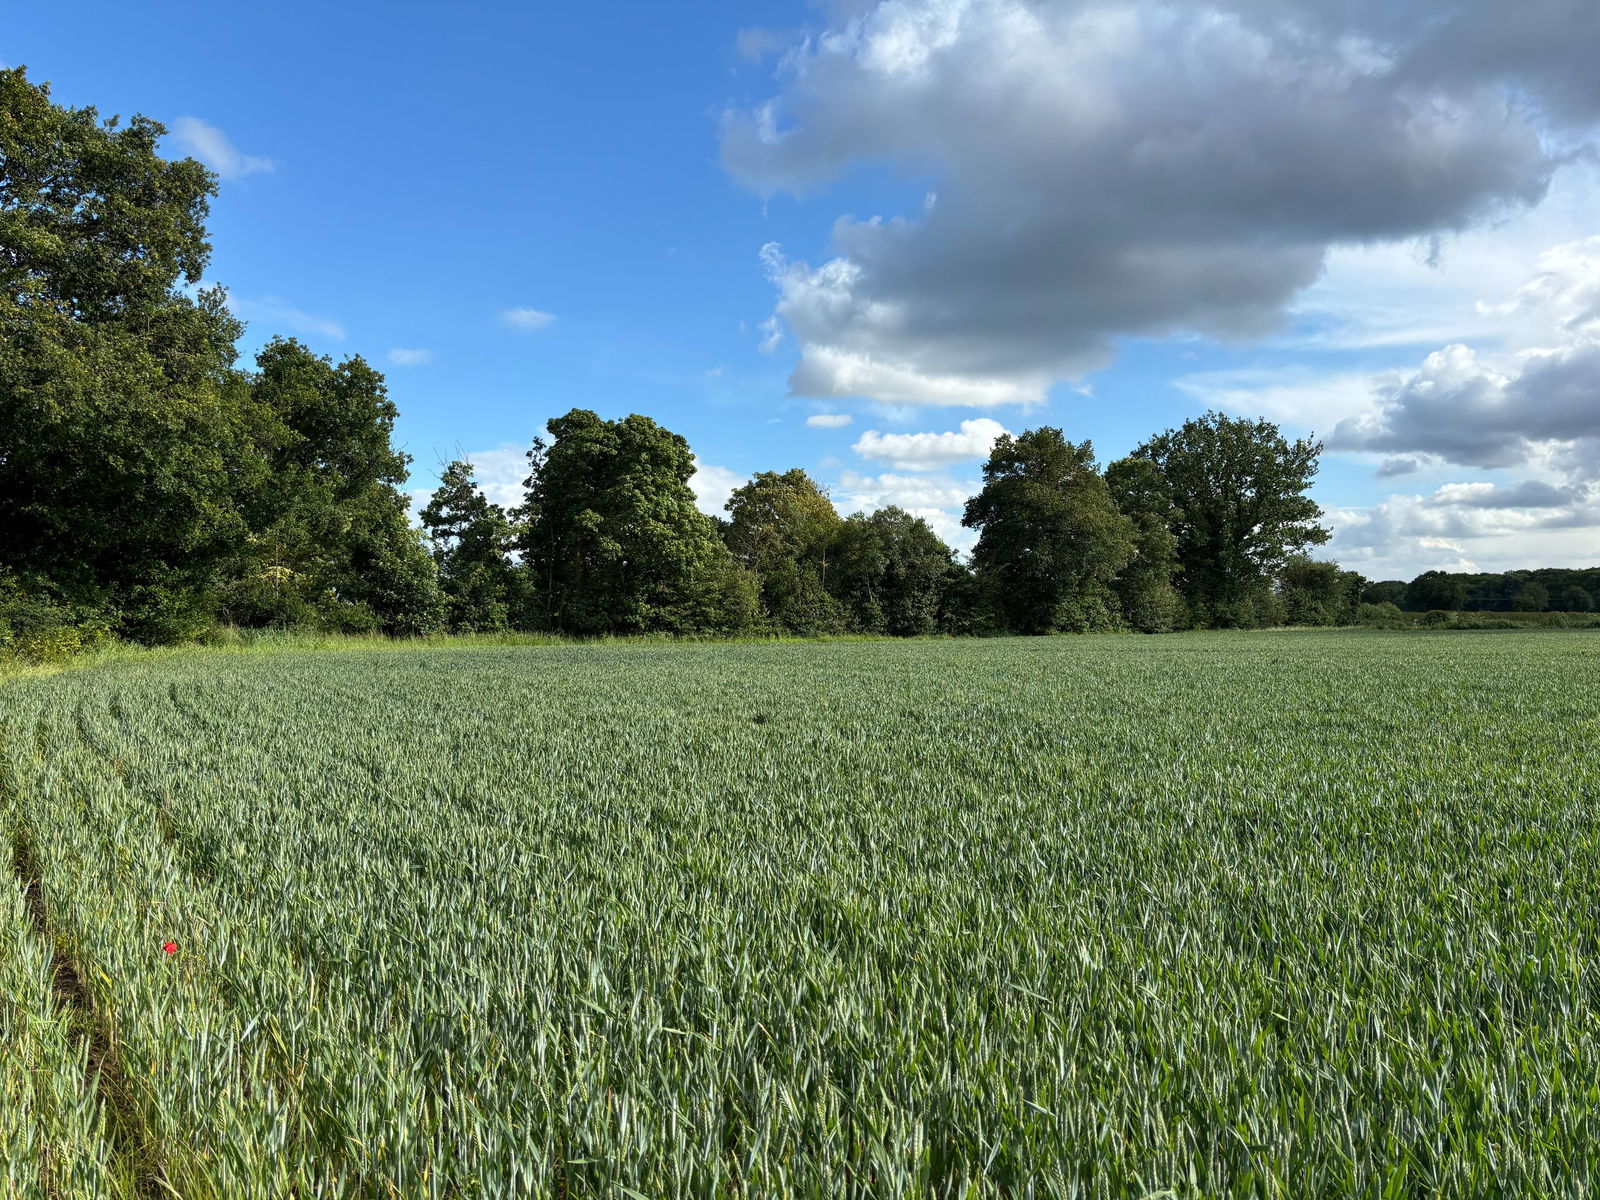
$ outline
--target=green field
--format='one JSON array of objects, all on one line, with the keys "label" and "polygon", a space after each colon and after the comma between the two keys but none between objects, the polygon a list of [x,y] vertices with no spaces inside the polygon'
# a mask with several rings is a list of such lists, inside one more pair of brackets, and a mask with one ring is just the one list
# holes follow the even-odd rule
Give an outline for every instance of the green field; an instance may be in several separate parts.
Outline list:
[{"label": "green field", "polygon": [[8,1197],[991,1196],[1081,1197],[1587,1196],[1600,1187],[1600,758],[1600,634],[1577,631],[1390,633],[1349,631],[838,644],[638,645],[183,654],[138,658],[0,686],[1,800],[19,873],[0,895],[0,1144]]}]

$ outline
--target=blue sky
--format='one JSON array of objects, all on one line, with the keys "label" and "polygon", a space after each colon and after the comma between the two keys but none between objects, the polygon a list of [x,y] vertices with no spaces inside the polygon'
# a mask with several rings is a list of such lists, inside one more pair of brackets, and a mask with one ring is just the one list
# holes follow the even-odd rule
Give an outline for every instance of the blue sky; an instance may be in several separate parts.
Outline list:
[{"label": "blue sky", "polygon": [[246,350],[281,332],[337,357],[359,353],[387,372],[418,489],[452,456],[472,455],[492,493],[511,495],[527,440],[568,407],[647,414],[690,439],[706,504],[752,471],[802,466],[829,485],[840,508],[900,502],[964,547],[958,512],[995,431],[1055,423],[1108,458],[1212,405],[1332,438],[1316,493],[1338,531],[1330,552],[1371,576],[1600,561],[1594,311],[1600,283],[1593,172],[1571,153],[1589,143],[1600,107],[1567,50],[1596,46],[1595,23],[1555,0],[1529,0],[1552,26],[1511,60],[1489,1],[1348,8],[1350,28],[1319,25],[1325,5],[1239,0],[1161,10],[1141,0],[846,0],[833,4],[704,0],[692,5],[366,4],[12,6],[0,28],[0,59],[52,84],[58,101],[163,120],[170,153],[201,156],[224,177],[212,219],[214,279],[249,323]]}]

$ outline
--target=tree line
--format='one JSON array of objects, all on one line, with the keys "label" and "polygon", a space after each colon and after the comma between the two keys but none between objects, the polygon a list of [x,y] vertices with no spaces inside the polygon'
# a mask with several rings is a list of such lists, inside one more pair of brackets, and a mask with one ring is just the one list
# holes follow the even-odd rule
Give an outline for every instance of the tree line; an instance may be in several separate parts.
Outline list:
[{"label": "tree line", "polygon": [[[524,502],[508,511],[486,500],[465,460],[452,463],[420,517],[444,599],[446,624],[459,632],[524,629],[583,636],[623,633],[960,634],[1252,626],[1282,623],[1291,609],[1311,611],[1332,585],[1343,618],[1365,585],[1331,564],[1301,560],[1300,551],[1327,538],[1315,505],[1304,494],[1316,470],[1316,444],[1286,441],[1272,424],[1209,414],[1161,435],[1101,472],[1089,441],[1074,444],[1050,426],[998,438],[984,470],[984,486],[967,504],[963,523],[979,533],[971,564],[962,564],[924,519],[893,507],[841,517],[822,488],[801,469],[760,473],[733,492],[720,519],[699,512],[689,482],[695,466],[687,441],[642,415],[609,421],[577,408],[550,423],[530,452]],[[264,608],[249,619],[274,619]]]},{"label": "tree line", "polygon": [[237,360],[241,326],[218,290],[201,286],[211,249],[204,224],[218,181],[199,162],[160,157],[161,125],[60,106],[21,69],[0,70],[0,642],[51,629],[98,629],[151,644],[189,639],[217,624],[399,634],[525,630],[571,635],[792,633],[969,634],[1344,623],[1372,596],[1367,580],[1305,554],[1329,538],[1309,491],[1321,445],[1285,439],[1273,424],[1211,413],[1155,436],[1102,470],[1091,447],[1047,426],[997,440],[962,521],[978,535],[970,563],[961,563],[925,520],[895,507],[844,517],[803,469],[761,473],[734,491],[720,518],[700,513],[688,483],[695,467],[687,441],[643,415],[608,421],[580,407],[550,421],[530,452],[523,501],[507,510],[487,501],[466,461],[451,463],[415,522],[403,490],[411,462],[392,442],[396,411],[380,374],[357,355],[336,363],[291,339],[272,339],[247,367]]},{"label": "tree line", "polygon": [[1545,568],[1497,573],[1454,573],[1430,569],[1409,581],[1387,580],[1371,583],[1363,590],[1363,601],[1375,604],[1391,603],[1403,611],[1490,612],[1538,613],[1542,612],[1587,613],[1600,609],[1600,567],[1579,569]]}]

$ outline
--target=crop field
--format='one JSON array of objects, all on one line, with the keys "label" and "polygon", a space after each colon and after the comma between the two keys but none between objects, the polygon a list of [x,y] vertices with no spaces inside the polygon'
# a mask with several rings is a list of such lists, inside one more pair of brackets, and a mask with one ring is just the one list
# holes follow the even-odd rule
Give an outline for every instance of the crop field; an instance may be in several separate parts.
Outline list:
[{"label": "crop field", "polygon": [[0,1146],[5,1197],[568,1197],[1579,1197],[1600,1193],[1600,633],[1309,632],[874,643],[443,648],[148,656],[0,686],[0,799],[15,871],[0,893]]}]

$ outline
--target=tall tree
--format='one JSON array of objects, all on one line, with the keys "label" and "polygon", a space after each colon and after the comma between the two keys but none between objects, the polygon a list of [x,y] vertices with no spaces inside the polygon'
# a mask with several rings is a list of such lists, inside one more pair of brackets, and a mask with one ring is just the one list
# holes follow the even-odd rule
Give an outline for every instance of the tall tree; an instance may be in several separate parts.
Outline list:
[{"label": "tall tree", "polygon": [[942,599],[953,559],[952,553],[925,520],[892,505],[868,515],[855,514],[843,522],[835,534],[829,574],[831,591],[845,608],[851,626],[859,632],[923,637],[938,630]]},{"label": "tall tree", "polygon": [[1091,442],[1069,443],[1058,428],[1044,427],[1015,436],[1003,434],[995,443],[985,467],[983,491],[967,503],[962,524],[980,531],[972,562],[1004,623],[1015,632],[1032,634],[1115,627],[1119,618],[1112,583],[1136,554],[1135,524],[1118,511],[1094,460]]},{"label": "tall tree", "polygon": [[249,391],[233,368],[239,324],[227,313],[220,291],[183,292],[181,284],[198,285],[210,256],[205,224],[216,178],[194,160],[166,161],[156,152],[165,128],[145,118],[100,121],[95,110],[60,107],[20,69],[0,69],[0,566],[30,586],[114,612],[122,632],[150,641],[174,640],[197,631],[211,616],[214,570],[246,534],[238,497],[256,484],[261,465],[252,452]]},{"label": "tall tree", "polygon": [[1135,550],[1133,559],[1121,570],[1114,584],[1125,621],[1134,629],[1148,633],[1169,632],[1184,622],[1184,603],[1173,582],[1178,572],[1177,540],[1172,528],[1181,515],[1159,469],[1148,459],[1127,457],[1109,465],[1105,477],[1115,506],[1133,523]]},{"label": "tall tree", "polygon": [[316,611],[319,622],[339,628],[374,628],[403,636],[430,632],[442,626],[445,606],[434,564],[408,517],[408,499],[399,489],[407,477],[410,459],[391,445],[396,409],[388,397],[382,375],[356,356],[337,364],[291,339],[274,339],[259,353],[251,391],[263,416],[257,439],[270,470],[270,482],[255,492],[249,509],[254,534],[239,569],[239,584],[228,595],[235,619],[259,619],[247,603],[260,595],[262,577],[279,580],[284,594]]},{"label": "tall tree", "polygon": [[803,470],[796,468],[782,473],[762,472],[733,492],[725,507],[730,517],[722,536],[737,561],[760,580],[762,603],[769,620],[778,628],[791,633],[815,635],[842,631],[845,621],[844,612],[829,590],[829,554],[841,521],[826,493]]},{"label": "tall tree", "polygon": [[472,463],[458,460],[449,464],[429,502],[420,515],[420,522],[428,536],[448,606],[448,619],[451,631],[464,633],[500,631],[510,627],[516,607],[519,577],[508,558],[514,535],[510,519],[501,507],[488,501],[474,480]]},{"label": "tall tree", "polygon": [[686,440],[638,414],[607,422],[588,410],[575,409],[547,424],[552,442],[536,441],[532,450],[520,545],[540,625],[552,631],[582,635],[651,632],[737,631],[753,618],[754,587],[738,570],[717,535],[713,520],[697,510],[688,482],[695,468]]},{"label": "tall tree", "polygon": [[1231,418],[1214,411],[1147,441],[1133,453],[1157,464],[1179,514],[1175,524],[1181,591],[1199,623],[1250,627],[1261,623],[1275,607],[1272,583],[1288,556],[1329,540],[1329,531],[1317,523],[1322,510],[1305,494],[1317,472],[1321,444],[1305,438],[1289,443],[1272,422]]}]

